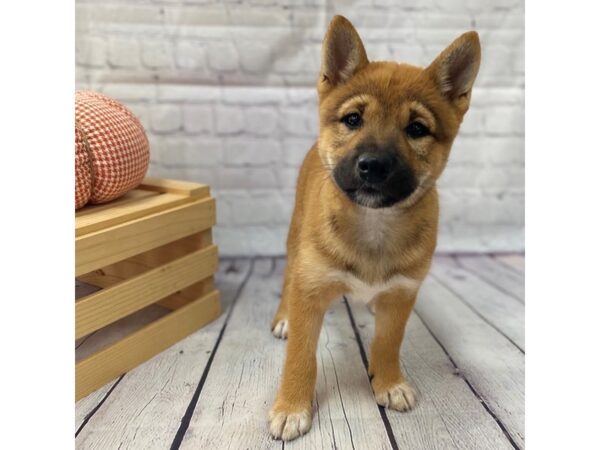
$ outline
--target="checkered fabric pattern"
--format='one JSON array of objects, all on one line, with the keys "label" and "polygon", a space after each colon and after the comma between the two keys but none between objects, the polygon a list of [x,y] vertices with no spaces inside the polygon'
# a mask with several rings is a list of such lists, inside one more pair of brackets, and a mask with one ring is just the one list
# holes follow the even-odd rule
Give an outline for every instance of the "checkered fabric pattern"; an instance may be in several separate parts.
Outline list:
[{"label": "checkered fabric pattern", "polygon": [[120,196],[139,185],[146,173],[149,165],[149,143],[143,127],[137,118],[121,104],[108,96],[92,91],[77,91],[75,106],[75,160],[76,180],[75,205],[76,209],[88,203],[104,203]]}]

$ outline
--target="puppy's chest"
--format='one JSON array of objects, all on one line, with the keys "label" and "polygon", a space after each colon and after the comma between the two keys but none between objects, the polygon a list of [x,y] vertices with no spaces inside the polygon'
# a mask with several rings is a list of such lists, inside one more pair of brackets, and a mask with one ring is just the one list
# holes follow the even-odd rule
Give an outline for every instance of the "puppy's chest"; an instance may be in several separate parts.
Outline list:
[{"label": "puppy's chest", "polygon": [[340,271],[333,271],[330,275],[333,281],[341,282],[345,284],[347,291],[347,295],[353,300],[368,303],[380,294],[399,288],[411,291],[418,289],[419,282],[412,278],[399,274],[393,276],[387,280],[381,282],[369,283],[359,278],[350,272]]}]

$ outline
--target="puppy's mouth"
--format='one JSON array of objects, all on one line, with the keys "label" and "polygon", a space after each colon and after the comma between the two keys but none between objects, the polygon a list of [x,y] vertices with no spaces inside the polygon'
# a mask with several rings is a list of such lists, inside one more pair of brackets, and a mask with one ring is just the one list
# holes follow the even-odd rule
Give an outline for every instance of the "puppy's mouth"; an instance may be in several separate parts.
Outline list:
[{"label": "puppy's mouth", "polygon": [[392,194],[384,192],[381,188],[368,185],[363,185],[356,188],[347,188],[342,190],[348,198],[358,205],[374,209],[390,207],[400,202],[408,196],[402,198]]}]

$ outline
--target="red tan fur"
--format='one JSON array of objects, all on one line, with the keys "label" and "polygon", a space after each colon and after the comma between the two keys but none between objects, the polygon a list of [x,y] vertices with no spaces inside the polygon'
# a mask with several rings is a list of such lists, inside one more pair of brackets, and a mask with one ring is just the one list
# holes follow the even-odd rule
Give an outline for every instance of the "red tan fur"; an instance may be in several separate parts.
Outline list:
[{"label": "red tan fur", "polygon": [[[468,32],[458,38],[427,68],[389,62],[369,62],[360,37],[347,19],[337,15],[331,22],[323,43],[321,72],[317,87],[319,95],[320,131],[318,141],[309,151],[300,170],[295,205],[287,242],[287,263],[281,302],[272,324],[273,333],[278,337],[289,337],[282,381],[270,415],[270,430],[273,437],[291,440],[308,431],[311,425],[317,365],[316,350],[324,314],[331,303],[345,294],[358,292],[374,303],[376,329],[369,360],[369,371],[376,402],[392,409],[407,410],[415,406],[415,394],[400,369],[399,354],[406,323],[415,302],[418,290],[429,269],[436,244],[438,220],[438,196],[435,184],[446,164],[452,143],[469,104],[472,86],[478,71],[480,56],[478,33]],[[342,191],[332,176],[334,168],[366,138],[376,146],[391,141],[419,184],[409,196],[388,207],[369,207],[369,199],[365,197],[360,205]],[[415,121],[427,127],[429,134],[418,139],[407,135],[407,126]],[[339,119],[358,110],[362,121],[359,129],[350,129]]]}]

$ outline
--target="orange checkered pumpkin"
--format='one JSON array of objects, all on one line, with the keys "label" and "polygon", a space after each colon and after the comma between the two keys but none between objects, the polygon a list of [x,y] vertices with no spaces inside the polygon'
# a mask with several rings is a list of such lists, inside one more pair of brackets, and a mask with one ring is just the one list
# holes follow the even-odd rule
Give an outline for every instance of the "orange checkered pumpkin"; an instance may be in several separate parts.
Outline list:
[{"label": "orange checkered pumpkin", "polygon": [[146,173],[149,165],[149,143],[143,127],[137,118],[120,103],[105,95],[91,91],[77,91],[75,105],[75,166],[76,176],[75,205],[76,209],[88,203],[104,203],[123,195],[140,184]]}]

